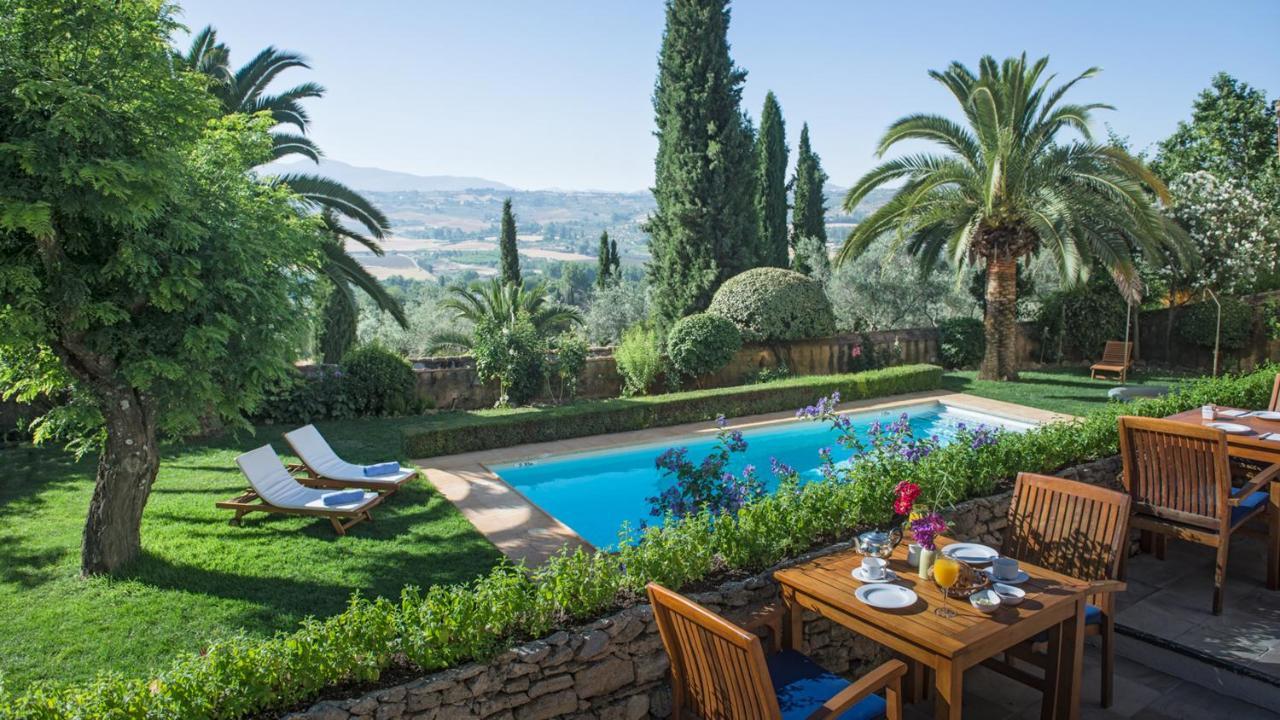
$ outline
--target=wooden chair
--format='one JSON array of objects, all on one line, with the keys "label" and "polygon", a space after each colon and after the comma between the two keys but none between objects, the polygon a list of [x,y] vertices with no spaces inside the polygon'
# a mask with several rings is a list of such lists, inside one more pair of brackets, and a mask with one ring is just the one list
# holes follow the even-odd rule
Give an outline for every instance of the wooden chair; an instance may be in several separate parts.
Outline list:
[{"label": "wooden chair", "polygon": [[1132,366],[1132,356],[1133,342],[1107,341],[1101,360],[1091,366],[1091,379],[1098,379],[1100,373],[1110,373],[1117,374],[1121,383],[1126,381],[1128,369]]},{"label": "wooden chair", "polygon": [[1268,409],[1272,411],[1280,410],[1280,373],[1278,373],[1275,380],[1269,404]]},{"label": "wooden chair", "polygon": [[[1090,597],[1086,612],[1085,635],[1101,636],[1101,705],[1111,707],[1113,695],[1115,608],[1114,591],[1121,586],[1108,587],[1107,581],[1119,580],[1127,544],[1131,499],[1126,494],[1098,486],[1044,475],[1021,473],[1017,478],[1008,513],[1008,522],[1000,554],[1096,584],[1100,591]],[[1022,671],[1008,660],[1014,657],[1047,670],[1047,654],[1035,651],[1048,638],[1036,638],[1006,652],[1006,659],[987,662],[988,666],[1044,691],[1045,678]]]},{"label": "wooden chair", "polygon": [[[779,720],[832,718],[841,720],[902,719],[900,683],[907,666],[896,659],[883,664],[853,683],[826,671],[798,652],[780,650],[781,615],[771,615],[770,656],[766,657],[760,637],[676,593],[651,583],[648,592],[663,643],[670,658],[672,685],[672,720],[696,717],[706,720]],[[874,693],[881,690],[886,694],[883,698]]]},{"label": "wooden chair", "polygon": [[1124,483],[1133,501],[1132,526],[1142,532],[1142,550],[1149,551],[1154,544],[1157,558],[1163,559],[1167,536],[1217,548],[1214,585],[1213,614],[1221,614],[1230,540],[1232,535],[1249,521],[1267,511],[1268,499],[1267,484],[1280,473],[1280,465],[1273,465],[1263,470],[1238,489],[1232,489],[1230,462],[1225,432],[1209,427],[1199,427],[1161,419],[1123,416],[1119,418],[1120,444],[1124,470]]}]

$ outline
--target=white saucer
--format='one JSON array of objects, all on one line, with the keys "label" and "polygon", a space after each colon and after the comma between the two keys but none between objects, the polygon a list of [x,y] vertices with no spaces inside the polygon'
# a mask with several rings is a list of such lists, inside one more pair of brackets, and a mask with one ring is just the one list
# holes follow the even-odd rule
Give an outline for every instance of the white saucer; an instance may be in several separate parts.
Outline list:
[{"label": "white saucer", "polygon": [[858,588],[855,592],[855,597],[862,602],[873,607],[884,609],[900,609],[909,607],[918,601],[918,597],[914,591],[901,586],[889,584],[867,584]]},{"label": "white saucer", "polygon": [[863,583],[876,584],[881,584],[896,581],[898,577],[895,572],[887,568],[885,570],[885,575],[879,579],[873,579],[866,577],[864,569],[860,566],[853,569],[852,574],[853,578]]},{"label": "white saucer", "polygon": [[1237,423],[1223,422],[1208,422],[1207,426],[1224,431],[1229,434],[1248,434],[1253,432],[1249,426]]},{"label": "white saucer", "polygon": [[983,573],[994,582],[1012,585],[1019,585],[1027,582],[1030,578],[1029,574],[1022,570],[1019,570],[1016,576],[1011,579],[1002,579],[995,576],[993,568],[989,567],[982,570]]},{"label": "white saucer", "polygon": [[988,546],[976,543],[954,543],[943,548],[942,553],[946,557],[971,565],[977,565],[989,563],[1000,555],[996,550]]},{"label": "white saucer", "polygon": [[1264,420],[1273,421],[1280,420],[1280,411],[1255,411],[1248,414],[1248,416]]}]

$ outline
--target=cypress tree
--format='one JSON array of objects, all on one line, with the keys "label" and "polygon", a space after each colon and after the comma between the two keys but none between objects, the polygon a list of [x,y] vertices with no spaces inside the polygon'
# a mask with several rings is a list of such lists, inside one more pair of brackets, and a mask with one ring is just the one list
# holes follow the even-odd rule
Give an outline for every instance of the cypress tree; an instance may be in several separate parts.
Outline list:
[{"label": "cypress tree", "polygon": [[780,107],[773,92],[769,91],[764,102],[755,149],[757,191],[755,204],[758,221],[758,244],[754,265],[761,266],[788,267],[788,247],[786,170],[788,161],[788,151],[785,138],[785,126]]},{"label": "cypress tree", "polygon": [[356,344],[357,334],[358,307],[350,288],[345,282],[333,284],[323,304],[322,323],[318,340],[318,348],[324,363],[334,364],[341,363],[348,351]]},{"label": "cypress tree", "polygon": [[613,257],[611,253],[610,242],[607,231],[603,231],[599,239],[597,274],[596,283],[597,287],[604,288],[611,284],[612,269]]},{"label": "cypress tree", "polygon": [[[811,148],[807,123],[802,126],[799,142],[796,171],[792,182],[794,190],[792,217],[791,244],[795,254],[796,261],[793,269],[810,275],[816,270],[820,272],[830,263],[826,251],[827,234],[825,227],[825,204],[824,187],[828,177],[822,169],[819,156]],[[804,238],[816,238],[821,244],[811,243],[807,253],[799,252]],[[817,247],[821,248],[820,254],[812,258],[806,257]]]},{"label": "cypress tree", "polygon": [[612,279],[616,282],[622,281],[621,262],[616,239],[610,239],[610,263]]},{"label": "cypress tree", "polygon": [[653,101],[658,142],[653,193],[658,207],[647,223],[652,259],[647,269],[653,289],[655,319],[663,328],[685,315],[705,309],[721,281],[751,266],[755,253],[757,229],[754,199],[753,137],[749,121],[740,110],[741,88],[747,74],[733,65],[726,36],[730,18],[726,0],[667,0],[665,26]]},{"label": "cypress tree", "polygon": [[517,238],[515,220],[512,210],[512,200],[508,197],[503,204],[502,210],[500,240],[501,278],[504,284],[521,284],[521,275],[517,247]]}]

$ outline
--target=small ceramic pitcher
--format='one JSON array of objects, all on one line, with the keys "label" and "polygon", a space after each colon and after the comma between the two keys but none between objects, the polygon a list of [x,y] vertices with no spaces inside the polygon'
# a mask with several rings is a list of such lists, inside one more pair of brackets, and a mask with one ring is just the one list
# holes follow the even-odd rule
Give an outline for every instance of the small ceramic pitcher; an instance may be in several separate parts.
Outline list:
[{"label": "small ceramic pitcher", "polygon": [[928,579],[930,570],[935,561],[937,551],[933,549],[929,549],[921,548],[919,553],[918,572],[919,577],[923,579]]}]

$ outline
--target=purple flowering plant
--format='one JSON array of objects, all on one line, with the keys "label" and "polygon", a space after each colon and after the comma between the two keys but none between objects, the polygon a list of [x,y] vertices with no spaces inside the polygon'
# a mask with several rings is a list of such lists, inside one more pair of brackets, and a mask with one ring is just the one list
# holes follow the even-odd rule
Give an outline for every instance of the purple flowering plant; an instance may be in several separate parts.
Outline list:
[{"label": "purple flowering plant", "polygon": [[947,526],[941,515],[936,512],[929,512],[921,517],[911,520],[910,525],[914,540],[925,550],[936,550],[936,538],[947,530]]},{"label": "purple flowering plant", "polygon": [[749,464],[737,475],[727,470],[733,454],[747,450],[747,443],[740,430],[728,430],[725,418],[722,414],[716,419],[718,444],[698,463],[689,460],[687,447],[670,448],[656,458],[655,465],[668,477],[674,477],[674,482],[657,496],[647,498],[652,516],[659,517],[672,516],[680,518],[706,511],[713,516],[736,514],[739,509],[748,502],[764,495],[764,484],[759,478],[755,467]]}]

